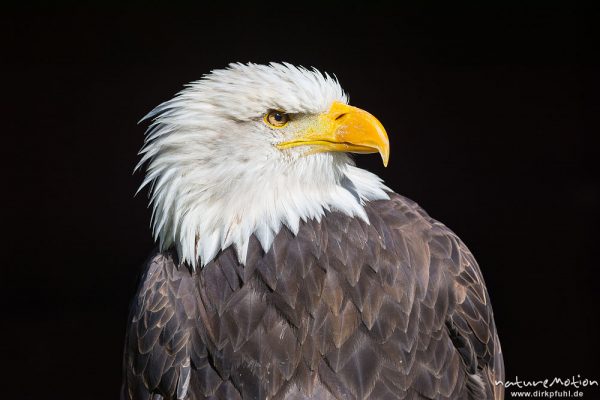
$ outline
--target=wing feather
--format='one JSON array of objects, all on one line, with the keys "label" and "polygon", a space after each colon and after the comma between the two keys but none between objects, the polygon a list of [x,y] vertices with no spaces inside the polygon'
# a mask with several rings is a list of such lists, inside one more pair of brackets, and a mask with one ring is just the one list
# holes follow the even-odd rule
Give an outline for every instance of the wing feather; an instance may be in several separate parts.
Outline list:
[{"label": "wing feather", "polygon": [[390,200],[369,202],[364,205],[370,222],[329,211],[319,221],[311,220],[301,223],[296,234],[284,228],[275,236],[271,248],[265,253],[255,237],[250,237],[246,265],[239,264],[232,247],[220,252],[214,260],[193,274],[185,265],[179,265],[171,252],[157,254],[148,264],[132,308],[127,335],[122,399],[305,399],[315,398],[328,399],[503,399],[503,387],[494,385],[504,375],[502,355],[489,298],[481,272],[472,254],[454,233],[430,217],[415,203],[399,195],[391,194]]}]

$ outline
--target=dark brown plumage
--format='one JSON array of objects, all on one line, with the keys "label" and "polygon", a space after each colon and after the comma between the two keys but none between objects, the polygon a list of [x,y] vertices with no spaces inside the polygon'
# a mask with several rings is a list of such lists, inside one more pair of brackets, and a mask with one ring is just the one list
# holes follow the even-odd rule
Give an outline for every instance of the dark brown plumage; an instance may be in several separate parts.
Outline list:
[{"label": "dark brown plumage", "polygon": [[131,311],[125,347],[122,399],[477,399],[503,399],[503,388],[493,383],[504,379],[503,361],[490,302],[479,267],[466,246],[446,227],[431,218],[416,203],[393,193],[389,201],[373,201],[364,205],[371,224],[339,213],[327,213],[320,222],[310,220],[302,224],[296,237],[283,227],[266,255],[256,239],[251,239],[246,266],[239,264],[232,248],[222,252],[204,268],[193,272],[185,265],[179,265],[173,252],[157,253],[149,261]]}]

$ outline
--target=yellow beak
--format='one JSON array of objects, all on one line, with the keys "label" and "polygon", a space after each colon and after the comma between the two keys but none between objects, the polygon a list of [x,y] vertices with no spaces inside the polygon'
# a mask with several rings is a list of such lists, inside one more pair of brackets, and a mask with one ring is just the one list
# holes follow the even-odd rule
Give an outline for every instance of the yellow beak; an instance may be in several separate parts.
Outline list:
[{"label": "yellow beak", "polygon": [[276,146],[281,149],[286,149],[299,146],[311,146],[309,153],[328,152],[334,151],[341,152],[364,153],[380,153],[384,166],[387,166],[389,158],[389,139],[383,126],[373,115],[361,109],[338,102],[334,102],[328,112],[317,116],[317,122],[304,131],[297,137],[289,141],[280,143]]}]

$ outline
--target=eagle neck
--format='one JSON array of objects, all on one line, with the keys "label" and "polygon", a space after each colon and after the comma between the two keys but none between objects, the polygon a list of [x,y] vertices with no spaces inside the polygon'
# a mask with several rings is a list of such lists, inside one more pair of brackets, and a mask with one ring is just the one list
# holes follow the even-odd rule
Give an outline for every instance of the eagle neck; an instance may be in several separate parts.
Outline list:
[{"label": "eagle neck", "polygon": [[175,247],[181,261],[186,262],[194,268],[206,266],[219,252],[231,246],[235,249],[239,262],[245,264],[251,236],[255,236],[264,251],[268,252],[275,237],[284,226],[296,236],[300,224],[309,220],[320,222],[327,212],[336,211],[369,222],[364,207],[365,203],[372,200],[389,199],[388,189],[377,176],[365,170],[355,167],[345,154],[323,156],[320,160],[316,158],[301,168],[263,168],[261,175],[249,170],[238,172],[236,179],[206,181],[203,188],[195,188],[192,192],[198,194],[192,199],[188,199],[190,193],[163,197],[172,199],[172,205],[155,204],[155,209],[162,210],[179,219],[163,224],[163,229],[154,234],[159,237],[161,250]]}]

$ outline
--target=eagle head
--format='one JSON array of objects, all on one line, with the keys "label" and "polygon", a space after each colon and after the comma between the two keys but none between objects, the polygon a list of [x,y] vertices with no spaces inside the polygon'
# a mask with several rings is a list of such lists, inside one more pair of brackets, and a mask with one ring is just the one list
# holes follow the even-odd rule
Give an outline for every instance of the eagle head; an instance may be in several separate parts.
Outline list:
[{"label": "eagle head", "polygon": [[153,120],[148,129],[137,169],[145,165],[146,175],[140,189],[148,185],[152,210],[152,230],[162,250],[175,246],[181,261],[193,267],[207,265],[219,251],[233,245],[240,262],[245,263],[248,245],[253,234],[258,240],[264,251],[268,250],[275,236],[284,227],[297,234],[300,222],[310,219],[320,220],[326,212],[337,211],[369,221],[362,205],[369,200],[388,199],[388,189],[377,176],[356,167],[347,153],[380,153],[385,166],[389,157],[389,142],[385,129],[375,117],[363,110],[348,105],[348,99],[337,80],[314,69],[310,70],[285,63],[264,65],[237,63],[225,69],[215,70],[189,85],[172,99],[159,105],[144,118]]}]

